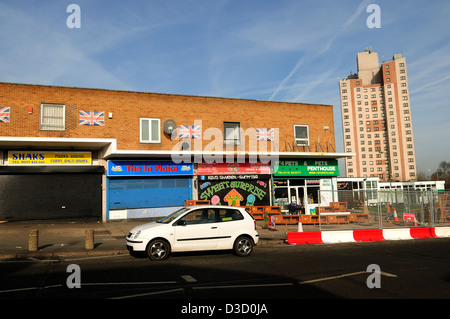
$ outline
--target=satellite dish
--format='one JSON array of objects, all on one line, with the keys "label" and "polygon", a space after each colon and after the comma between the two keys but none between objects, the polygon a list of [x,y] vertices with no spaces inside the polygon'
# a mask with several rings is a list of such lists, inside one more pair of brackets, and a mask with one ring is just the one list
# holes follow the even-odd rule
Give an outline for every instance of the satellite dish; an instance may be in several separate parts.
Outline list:
[{"label": "satellite dish", "polygon": [[171,135],[176,130],[177,126],[176,122],[174,121],[175,120],[169,119],[165,121],[163,125],[163,130],[166,134]]},{"label": "satellite dish", "polygon": [[181,149],[184,150],[188,150],[190,148],[190,144],[186,142],[183,142],[181,146]]}]

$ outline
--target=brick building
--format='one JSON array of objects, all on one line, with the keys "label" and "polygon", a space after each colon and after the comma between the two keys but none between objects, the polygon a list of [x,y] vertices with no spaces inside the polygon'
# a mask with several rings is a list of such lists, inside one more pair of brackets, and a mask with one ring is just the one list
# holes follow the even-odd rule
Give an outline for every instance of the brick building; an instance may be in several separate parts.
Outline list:
[{"label": "brick building", "polygon": [[0,83],[0,220],[68,218],[72,217],[93,218],[101,220],[142,217],[163,216],[189,199],[207,199],[216,204],[228,205],[232,193],[241,205],[285,205],[291,201],[303,202],[307,195],[317,196],[319,187],[333,187],[338,171],[337,159],[350,155],[335,152],[333,108],[328,105],[277,102],[108,90],[5,83]]},{"label": "brick building", "polygon": [[402,54],[394,54],[392,61],[383,61],[379,64],[378,54],[370,49],[357,53],[358,73],[350,75],[347,79],[340,80],[340,89],[345,152],[356,153],[356,156],[346,158],[346,172],[348,177],[379,177],[381,181],[392,182],[416,180],[417,176],[411,109],[406,62]]}]

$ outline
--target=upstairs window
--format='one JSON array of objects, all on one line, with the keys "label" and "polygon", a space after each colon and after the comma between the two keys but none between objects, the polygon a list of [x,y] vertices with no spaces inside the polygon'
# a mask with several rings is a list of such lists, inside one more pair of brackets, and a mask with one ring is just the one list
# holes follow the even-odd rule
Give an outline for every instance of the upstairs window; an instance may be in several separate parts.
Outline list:
[{"label": "upstairs window", "polygon": [[240,145],[240,123],[238,122],[223,122],[224,140],[224,144],[227,144]]},{"label": "upstairs window", "polygon": [[140,142],[143,143],[160,143],[161,141],[160,130],[160,119],[150,118],[141,118],[140,121]]},{"label": "upstairs window", "polygon": [[40,126],[40,130],[46,130],[65,131],[65,104],[47,104],[41,103]]},{"label": "upstairs window", "polygon": [[309,127],[306,125],[294,125],[294,134],[295,140],[297,145],[302,146],[309,146]]}]

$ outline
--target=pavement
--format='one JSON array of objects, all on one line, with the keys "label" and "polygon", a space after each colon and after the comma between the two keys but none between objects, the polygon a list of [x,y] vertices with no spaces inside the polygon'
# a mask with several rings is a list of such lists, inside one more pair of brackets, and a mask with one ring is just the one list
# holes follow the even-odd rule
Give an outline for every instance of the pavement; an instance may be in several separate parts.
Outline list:
[{"label": "pavement", "polygon": [[[149,220],[141,219],[126,219],[128,220],[101,222],[69,221],[60,221],[6,222],[0,223],[0,259],[13,259],[35,257],[47,257],[64,256],[129,254],[126,245],[126,236],[133,227],[149,222]],[[277,225],[275,230],[264,228],[262,221],[257,221],[258,231],[260,239],[257,247],[269,247],[285,245],[286,232],[294,232],[298,231],[298,225]],[[29,250],[30,231],[38,230],[38,248],[35,252]],[[94,249],[86,249],[86,230],[94,230]],[[318,230],[316,226],[308,226],[303,226],[304,231]]]},{"label": "pavement", "polygon": [[[129,254],[126,245],[126,237],[130,230],[136,226],[151,222],[151,219],[128,219],[123,220],[103,222],[78,220],[74,221],[63,220],[47,221],[38,221],[0,222],[0,259],[20,259],[34,257],[48,258],[55,257],[108,255]],[[265,228],[263,221],[257,220],[257,226],[259,237],[257,248],[290,246],[286,242],[288,233],[293,236],[301,236],[300,241],[311,241],[310,235],[320,238],[320,242],[340,242],[355,241],[355,234],[350,230],[348,225],[328,225],[325,229],[333,231],[322,232],[319,225],[302,225],[303,234],[298,233],[298,224],[277,224],[275,229]],[[401,237],[395,239],[417,238],[426,238],[439,237],[450,237],[450,226],[433,229],[427,228],[407,228],[388,222],[383,225],[383,232],[395,232],[388,237]],[[372,223],[352,224],[353,232],[378,228]],[[34,251],[30,250],[30,235],[34,230],[38,230],[38,249]],[[92,244],[92,236],[91,241],[87,240],[86,231],[94,234],[93,248],[86,248],[86,243]],[[291,238],[290,244],[298,243]],[[370,237],[369,241],[376,240]],[[377,232],[376,237],[381,237]],[[364,237],[360,240],[365,241]]]}]

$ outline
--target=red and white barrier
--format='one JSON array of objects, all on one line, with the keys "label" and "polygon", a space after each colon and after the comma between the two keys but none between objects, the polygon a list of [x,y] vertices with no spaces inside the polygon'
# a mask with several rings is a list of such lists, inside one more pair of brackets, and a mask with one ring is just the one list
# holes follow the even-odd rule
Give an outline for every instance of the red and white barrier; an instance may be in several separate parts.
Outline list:
[{"label": "red and white barrier", "polygon": [[381,229],[367,229],[348,231],[332,231],[310,232],[293,232],[287,233],[287,238],[286,243],[299,245],[308,244],[318,244],[358,242],[393,240],[424,239],[427,238],[439,238],[450,237],[450,227],[420,227],[416,228]]},{"label": "red and white barrier", "polygon": [[450,227],[436,227],[435,229],[435,233],[438,238],[449,237],[450,237]]}]

